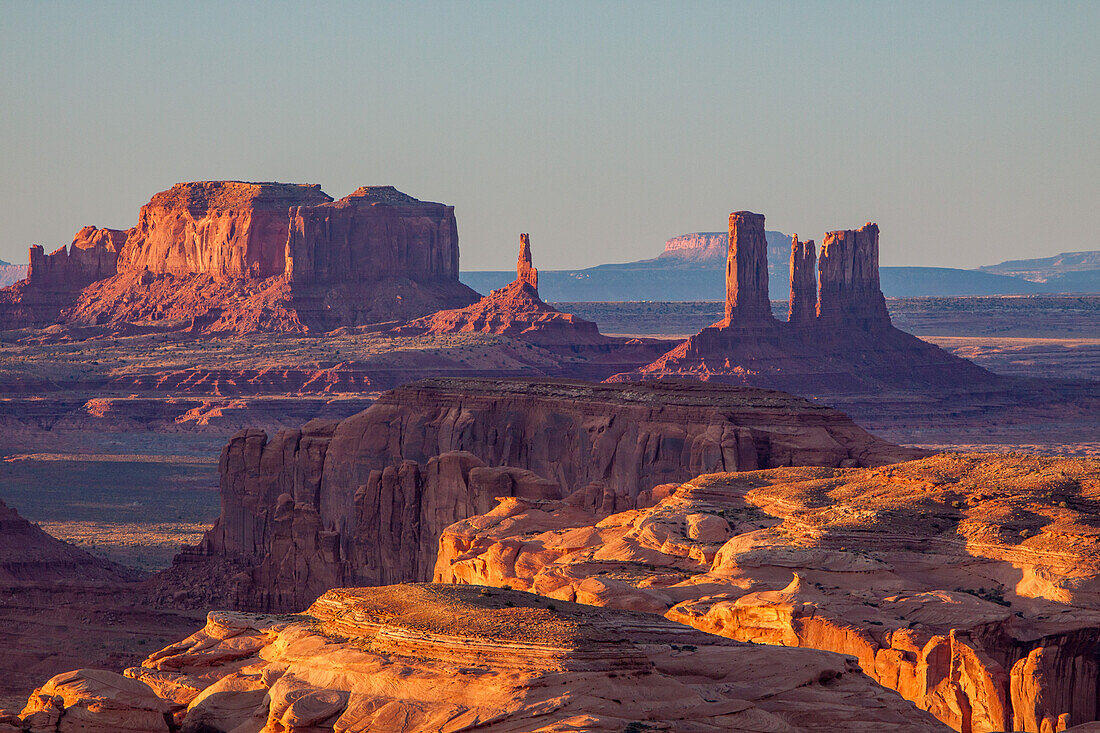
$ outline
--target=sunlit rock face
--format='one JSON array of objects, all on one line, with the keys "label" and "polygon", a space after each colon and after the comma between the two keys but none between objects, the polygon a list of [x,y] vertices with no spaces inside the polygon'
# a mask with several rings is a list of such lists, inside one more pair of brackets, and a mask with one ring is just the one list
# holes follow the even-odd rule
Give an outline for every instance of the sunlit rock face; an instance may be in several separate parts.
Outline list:
[{"label": "sunlit rock face", "polygon": [[1099,718],[1100,666],[1096,654],[1100,638],[1100,461],[984,454],[947,454],[878,468],[784,468],[737,474],[714,474],[652,490],[656,505],[603,517],[573,502],[505,499],[493,510],[450,526],[442,535],[435,575],[437,581],[509,586],[564,600],[655,612],[697,628],[743,641],[824,649],[854,655],[866,673],[959,731],[1053,731]]},{"label": "sunlit rock face", "polygon": [[285,270],[289,212],[292,206],[324,204],[333,200],[316,185],[228,181],[203,181],[177,184],[168,190],[157,194],[141,209],[137,226],[132,230],[119,257],[118,271],[123,272],[147,270],[152,273],[181,275],[206,274],[216,278],[262,278],[282,274]]},{"label": "sunlit rock face", "polygon": [[478,295],[458,281],[458,238],[453,206],[420,201],[389,186],[363,187],[335,203],[318,185],[227,181],[203,181],[178,184],[156,195],[140,211],[138,224],[126,232],[85,227],[71,246],[45,256],[40,247],[32,248],[29,280],[0,291],[0,327],[15,328],[59,322],[81,326],[128,323],[181,323],[196,332],[313,331],[413,319],[441,309],[461,307],[476,301]]},{"label": "sunlit rock face", "polygon": [[658,730],[709,733],[738,730],[799,732],[820,730],[926,732],[947,730],[942,724],[863,675],[851,658],[808,649],[783,649],[740,643],[701,632],[655,615],[579,605],[510,590],[458,586],[400,585],[331,590],[300,614],[276,616],[212,611],[203,630],[154,654],[123,675],[97,670],[79,670],[56,676],[33,694],[18,725],[40,724],[35,730],[80,730],[92,733],[181,730],[186,733],[265,730],[301,733],[328,731],[385,731],[389,733],[477,730],[489,733]]}]

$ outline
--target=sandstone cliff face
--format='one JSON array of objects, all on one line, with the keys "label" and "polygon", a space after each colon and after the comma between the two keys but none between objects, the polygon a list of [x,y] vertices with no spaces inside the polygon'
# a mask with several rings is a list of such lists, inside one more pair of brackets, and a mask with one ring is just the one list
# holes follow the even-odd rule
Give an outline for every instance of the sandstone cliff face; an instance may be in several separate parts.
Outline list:
[{"label": "sandstone cliff face", "polygon": [[176,275],[206,274],[216,278],[263,278],[284,273],[289,211],[292,206],[323,204],[332,200],[318,185],[308,185],[227,181],[207,181],[176,184],[169,190],[156,194],[141,210],[138,221],[119,257],[119,272],[145,270]]},{"label": "sandstone cliff face", "polygon": [[492,733],[651,730],[713,732],[736,730],[807,731],[817,730],[930,732],[947,728],[861,674],[850,658],[806,649],[781,649],[742,644],[691,629],[654,615],[594,608],[506,590],[452,586],[408,585],[330,590],[302,615],[280,616],[212,612],[204,629],[154,654],[123,676],[98,670],[80,670],[56,676],[33,695],[13,729],[82,730],[91,733],[169,730],[169,722],[184,733],[367,731],[394,733],[476,730]]},{"label": "sandstone cliff face", "polygon": [[364,186],[342,199],[331,204],[300,206],[291,210],[289,236],[287,240],[285,269],[292,282],[298,285],[377,281],[386,277],[403,276],[425,281],[440,280],[457,283],[459,264],[458,233],[453,207],[418,200],[400,192],[391,186]]},{"label": "sandstone cliff face", "polygon": [[816,315],[817,285],[815,277],[816,267],[816,250],[814,240],[800,242],[796,233],[792,239],[790,258],[790,290],[788,312],[788,322],[795,325],[811,325]]},{"label": "sandstone cliff face", "polygon": [[521,241],[520,250],[517,260],[517,280],[529,284],[537,293],[538,287],[538,270],[533,266],[531,252],[529,236],[527,233],[523,233],[519,236]]},{"label": "sandstone cliff face", "polygon": [[[778,465],[876,465],[913,456],[914,452],[876,440],[841,413],[780,392],[701,385],[602,385],[562,380],[462,380],[428,379],[393,390],[368,409],[340,423],[314,422],[270,438],[261,430],[241,431],[224,448],[220,465],[223,512],[198,549],[200,556],[238,559],[253,568],[219,602],[257,609],[300,609],[330,587],[429,579],[440,532],[448,525],[483,509],[492,495],[566,499],[603,513],[651,503],[653,487],[709,471],[749,470]],[[184,565],[202,560],[192,555],[179,561]]]},{"label": "sandstone cliff face", "polygon": [[769,323],[773,321],[768,294],[767,242],[764,230],[765,216],[745,211],[730,213],[729,224],[729,251],[726,274],[726,324],[736,326],[752,326],[758,323]]},{"label": "sandstone cliff face", "polygon": [[828,232],[823,240],[819,268],[819,286],[818,317],[825,324],[857,328],[889,327],[890,319],[880,287],[879,276],[879,230],[876,224],[869,223],[859,229]]},{"label": "sandstone cliff face", "polygon": [[76,291],[95,281],[115,275],[118,255],[125,242],[127,233],[119,230],[104,229],[88,226],[78,231],[68,248],[62,247],[47,256],[40,245],[30,247],[27,280],[30,285],[37,288]]},{"label": "sandstone cliff face", "polygon": [[818,648],[852,654],[866,673],[960,731],[1055,731],[1099,718],[1100,670],[1094,651],[1100,643],[1100,520],[1100,463],[1095,461],[1011,456],[949,454],[875,469],[786,468],[739,474],[711,474],[661,491],[666,497],[653,507],[601,517],[571,503],[506,499],[492,512],[453,525],[442,535],[436,581],[510,586],[565,600],[652,611],[701,629],[743,641]]}]

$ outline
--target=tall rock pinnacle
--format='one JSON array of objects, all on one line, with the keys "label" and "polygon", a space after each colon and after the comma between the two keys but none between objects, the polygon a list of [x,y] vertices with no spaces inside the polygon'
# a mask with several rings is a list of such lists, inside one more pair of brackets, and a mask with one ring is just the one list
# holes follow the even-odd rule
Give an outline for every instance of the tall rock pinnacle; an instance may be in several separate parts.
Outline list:
[{"label": "tall rock pinnacle", "polygon": [[859,229],[828,232],[823,241],[819,266],[819,290],[817,312],[820,322],[827,325],[859,326],[866,329],[876,325],[890,325],[890,319],[880,287],[878,244],[879,229],[875,223],[868,223]]},{"label": "tall rock pinnacle", "polygon": [[726,274],[726,323],[730,325],[748,325],[772,320],[768,292],[767,247],[764,227],[765,219],[763,215],[745,211],[731,213],[729,219],[729,245]]},{"label": "tall rock pinnacle", "polygon": [[529,234],[525,233],[520,233],[520,248],[517,263],[517,280],[527,283],[538,292],[538,271],[532,264]]},{"label": "tall rock pinnacle", "polygon": [[816,249],[814,240],[800,242],[796,233],[793,235],[790,262],[790,290],[788,319],[790,323],[802,325],[812,323],[816,316],[817,285],[816,278]]}]

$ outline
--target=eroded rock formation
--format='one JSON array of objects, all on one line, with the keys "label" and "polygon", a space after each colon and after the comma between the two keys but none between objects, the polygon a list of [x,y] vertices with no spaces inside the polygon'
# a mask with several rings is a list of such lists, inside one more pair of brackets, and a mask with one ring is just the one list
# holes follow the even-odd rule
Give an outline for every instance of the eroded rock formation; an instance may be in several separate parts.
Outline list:
[{"label": "eroded rock formation", "polygon": [[435,577],[437,581],[511,586],[559,599],[657,612],[700,629],[745,641],[825,649],[854,655],[867,674],[960,731],[1054,731],[1100,718],[1100,666],[1094,653],[1100,643],[1100,462],[1015,455],[948,454],[874,469],[786,468],[745,473],[707,475],[653,492],[664,497],[656,506],[601,517],[574,503],[505,499],[492,512],[456,524],[443,533]]},{"label": "eroded rock formation", "polygon": [[528,234],[521,234],[516,279],[506,287],[496,290],[468,307],[441,311],[398,327],[394,333],[409,335],[440,334],[467,332],[481,332],[509,336],[553,347],[563,347],[573,351],[578,347],[611,345],[614,341],[601,335],[595,323],[558,310],[543,302],[538,292],[538,271],[532,265],[530,242]]},{"label": "eroded rock formation", "polygon": [[816,316],[817,286],[815,275],[817,265],[815,240],[799,241],[796,233],[792,239],[790,258],[790,288],[788,312],[788,322],[795,325],[812,325]]},{"label": "eroded rock formation", "polygon": [[185,733],[261,730],[294,733],[377,730],[392,733],[480,729],[489,732],[678,730],[702,733],[737,730],[812,731],[818,730],[928,732],[946,730],[937,720],[866,678],[850,658],[816,651],[743,644],[699,631],[651,614],[596,608],[500,589],[428,585],[335,589],[316,601],[304,615],[281,616],[212,612],[203,630],[150,656],[141,667],[127,669],[124,676],[96,670],[80,670],[55,677],[32,696],[18,727],[40,722],[42,731],[79,729],[93,733],[169,730],[168,721]]},{"label": "eroded rock formation", "polygon": [[363,187],[336,203],[316,185],[211,181],[178,184],[154,196],[141,210],[138,224],[126,232],[85,228],[71,247],[48,256],[32,248],[29,281],[0,291],[0,329],[59,322],[78,325],[176,321],[198,331],[306,331],[405,320],[446,308],[466,306],[478,295],[458,281],[458,239],[453,207],[417,200],[389,186]]},{"label": "eroded rock formation", "polygon": [[805,395],[834,397],[852,393],[872,394],[897,389],[929,391],[996,387],[1000,380],[977,366],[892,327],[879,286],[878,269],[878,226],[827,233],[818,267],[819,287],[815,287],[813,242],[793,242],[790,257],[791,299],[787,323],[773,319],[767,299],[767,278],[763,215],[735,211],[730,217],[730,245],[727,268],[726,318],[694,335],[643,368],[613,376],[610,381],[684,377],[780,389]]},{"label": "eroded rock formation", "polygon": [[765,216],[745,211],[730,213],[729,224],[729,250],[727,258],[725,324],[738,327],[750,327],[762,323],[769,323],[773,320],[768,293],[767,243],[764,230]]},{"label": "eroded rock formation", "polygon": [[118,271],[179,275],[206,274],[216,279],[239,278],[263,278],[283,274],[285,269],[289,209],[295,206],[324,204],[333,200],[316,185],[222,181],[179,183],[168,190],[158,193],[141,209],[137,226],[130,233],[119,259]]},{"label": "eroded rock formation", "polygon": [[[710,471],[748,470],[781,465],[878,465],[914,456],[914,451],[887,444],[862,430],[841,413],[780,392],[713,385],[641,384],[603,385],[563,380],[464,380],[428,379],[392,390],[366,410],[342,422],[316,421],[272,437],[257,429],[238,432],[223,450],[220,466],[223,511],[196,551],[179,557],[170,594],[183,587],[203,604],[214,592],[213,603],[260,610],[299,610],[330,587],[424,580],[431,576],[439,534],[450,524],[485,509],[493,496],[536,498],[568,498],[594,511],[607,513],[650,503],[654,487]],[[204,561],[220,558],[238,562],[248,569],[229,585],[211,584],[202,574]]]},{"label": "eroded rock formation", "polygon": [[879,230],[876,224],[869,223],[857,230],[842,230],[827,233],[823,241],[819,269],[819,296],[817,314],[822,323],[829,326],[866,329],[890,326],[890,320],[879,282]]}]

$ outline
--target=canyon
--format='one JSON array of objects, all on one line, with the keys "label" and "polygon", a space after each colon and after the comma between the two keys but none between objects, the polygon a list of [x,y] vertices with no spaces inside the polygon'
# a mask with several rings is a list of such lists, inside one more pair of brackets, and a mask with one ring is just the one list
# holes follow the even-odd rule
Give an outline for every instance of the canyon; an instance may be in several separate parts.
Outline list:
[{"label": "canyon", "polygon": [[841,413],[783,393],[752,388],[691,384],[604,385],[567,380],[453,380],[437,378],[407,384],[381,396],[369,409],[340,422],[316,420],[272,436],[259,429],[240,430],[226,445],[220,458],[221,513],[198,547],[181,554],[159,582],[163,598],[186,594],[190,603],[263,611],[298,610],[329,588],[430,580],[439,536],[451,523],[488,509],[496,496],[567,499],[604,513],[648,504],[655,487],[714,470],[748,470],[781,465],[868,466],[889,463],[920,455],[920,451],[894,446],[864,431]]},{"label": "canyon", "polygon": [[961,731],[1057,731],[1098,718],[1100,674],[1094,651],[1100,640],[1100,609],[1096,542],[1100,525],[1100,463],[1091,460],[972,454],[944,454],[876,468],[796,467],[705,475],[653,492],[662,497],[657,504],[608,515],[594,512],[576,502],[505,497],[491,511],[454,524],[442,534],[435,581],[511,587],[556,599],[654,612],[700,629],[742,641],[833,650],[855,656],[864,672]]}]

